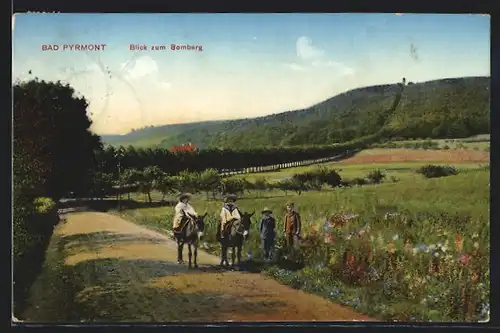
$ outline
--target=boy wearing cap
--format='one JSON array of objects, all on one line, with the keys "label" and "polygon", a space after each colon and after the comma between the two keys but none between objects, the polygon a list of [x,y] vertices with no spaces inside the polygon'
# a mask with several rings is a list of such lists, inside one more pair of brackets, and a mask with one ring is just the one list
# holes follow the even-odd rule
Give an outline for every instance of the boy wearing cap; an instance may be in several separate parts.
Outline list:
[{"label": "boy wearing cap", "polygon": [[297,241],[299,237],[301,229],[301,218],[299,214],[295,209],[294,203],[289,202],[286,207],[287,211],[284,219],[284,223],[285,243],[287,247],[293,247]]},{"label": "boy wearing cap", "polygon": [[178,233],[181,229],[181,222],[183,218],[187,216],[188,213],[194,216],[197,216],[197,214],[193,207],[189,204],[189,200],[191,199],[191,194],[187,193],[181,193],[178,198],[179,202],[178,203],[175,207],[175,213],[173,223],[173,231]]},{"label": "boy wearing cap", "polygon": [[263,216],[260,222],[259,231],[261,236],[262,246],[264,253],[264,260],[268,261],[270,258],[270,254],[274,245],[275,235],[275,220],[270,209],[265,208],[262,212]]}]

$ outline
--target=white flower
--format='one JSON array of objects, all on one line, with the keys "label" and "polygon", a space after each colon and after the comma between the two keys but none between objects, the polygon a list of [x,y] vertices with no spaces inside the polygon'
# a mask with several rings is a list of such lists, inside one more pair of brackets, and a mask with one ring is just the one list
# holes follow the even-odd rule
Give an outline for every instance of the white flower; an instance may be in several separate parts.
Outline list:
[{"label": "white flower", "polygon": [[439,253],[437,252],[435,252],[434,255],[435,257],[439,257]]},{"label": "white flower", "polygon": [[413,248],[412,251],[413,255],[416,255],[418,253],[418,249],[417,248]]},{"label": "white flower", "polygon": [[421,304],[423,305],[427,303],[427,299],[425,298],[423,298],[420,303]]},{"label": "white flower", "polygon": [[447,246],[442,246],[441,249],[444,253],[445,252],[447,251]]},{"label": "white flower", "polygon": [[477,242],[476,241],[473,245],[474,248],[477,249],[479,248],[479,243]]},{"label": "white flower", "polygon": [[437,246],[438,248],[442,248],[443,244],[442,243],[438,243]]},{"label": "white flower", "polygon": [[394,240],[395,240],[399,239],[399,235],[397,234],[396,234],[391,238]]}]

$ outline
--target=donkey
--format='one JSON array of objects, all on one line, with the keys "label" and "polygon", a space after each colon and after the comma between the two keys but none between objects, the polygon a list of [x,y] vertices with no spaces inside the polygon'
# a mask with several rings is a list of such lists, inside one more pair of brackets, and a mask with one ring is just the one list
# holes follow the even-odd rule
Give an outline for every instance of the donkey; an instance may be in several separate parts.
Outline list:
[{"label": "donkey", "polygon": [[241,220],[237,222],[229,222],[225,225],[224,230],[220,231],[224,237],[219,240],[221,245],[221,259],[220,266],[229,265],[227,255],[228,248],[232,248],[232,260],[231,267],[234,267],[235,263],[235,255],[237,255],[237,264],[240,265],[241,261],[241,252],[243,244],[243,241],[248,239],[249,235],[250,228],[251,222],[251,218],[255,213],[255,211],[251,213],[241,213]]},{"label": "donkey", "polygon": [[187,243],[188,245],[188,256],[189,258],[188,267],[192,269],[192,246],[194,249],[194,267],[198,268],[197,261],[198,248],[199,242],[203,235],[205,226],[204,219],[206,217],[207,213],[201,216],[197,217],[188,213],[181,222],[183,225],[182,229],[174,234],[177,242],[178,248],[178,263],[181,264],[183,263],[183,252],[184,244]]}]

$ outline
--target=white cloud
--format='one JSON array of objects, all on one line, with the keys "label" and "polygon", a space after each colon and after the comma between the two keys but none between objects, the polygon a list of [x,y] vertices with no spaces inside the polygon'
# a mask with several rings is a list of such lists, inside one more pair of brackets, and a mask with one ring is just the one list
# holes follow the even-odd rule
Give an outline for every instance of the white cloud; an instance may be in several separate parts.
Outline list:
[{"label": "white cloud", "polygon": [[172,83],[164,81],[161,81],[158,83],[161,88],[167,90],[168,90],[172,87]]},{"label": "white cloud", "polygon": [[310,60],[322,57],[324,55],[324,51],[316,47],[312,44],[312,40],[308,37],[304,36],[302,36],[297,39],[296,46],[296,52],[298,57],[304,60]]},{"label": "white cloud", "polygon": [[[129,79],[134,79],[142,77],[153,74],[158,72],[158,66],[155,60],[148,56],[142,56],[134,62],[133,66],[127,66],[129,68],[125,70],[125,76]],[[121,69],[123,69],[126,65],[126,63],[121,63]]]},{"label": "white cloud", "polygon": [[293,62],[284,64],[285,67],[294,71],[305,71],[312,68],[321,69],[329,69],[333,70],[338,74],[342,76],[352,75],[355,73],[354,69],[342,63],[327,59],[325,51],[313,45],[312,40],[306,36],[300,36],[296,42],[296,54],[300,63]]},{"label": "white cloud", "polygon": [[291,70],[296,71],[304,71],[306,68],[296,63],[286,63],[283,65]]}]

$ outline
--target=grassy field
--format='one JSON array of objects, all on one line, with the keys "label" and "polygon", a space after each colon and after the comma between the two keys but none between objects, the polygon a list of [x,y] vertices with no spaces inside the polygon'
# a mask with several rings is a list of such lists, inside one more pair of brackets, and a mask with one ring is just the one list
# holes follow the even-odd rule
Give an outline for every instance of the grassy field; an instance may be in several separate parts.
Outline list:
[{"label": "grassy field", "polygon": [[[381,320],[440,321],[473,321],[486,318],[489,299],[489,168],[485,167],[488,158],[481,162],[471,155],[472,162],[460,154],[456,159],[446,158],[431,164],[455,165],[459,170],[458,175],[428,180],[414,170],[431,161],[388,162],[353,164],[356,158],[370,156],[374,162],[390,150],[379,149],[365,152],[341,163],[333,163],[327,166],[337,169],[343,178],[362,177],[374,169],[384,170],[387,174],[385,181],[377,185],[304,192],[300,195],[275,191],[246,193],[238,202],[239,207],[246,212],[257,211],[251,236],[244,249],[247,256],[259,261],[261,255],[256,227],[262,207],[272,208],[278,223],[277,248],[281,246],[283,217],[286,202],[293,201],[302,217],[304,238],[316,239],[315,245],[308,250],[304,240],[302,259],[307,267],[295,272],[274,266],[266,270],[267,274],[284,283],[309,292],[317,293]],[[365,250],[353,234],[364,231],[374,255],[370,268],[370,282],[355,282],[345,279],[338,269],[344,251],[349,247],[359,255]],[[124,211],[124,215],[135,222],[163,231],[171,229],[173,207],[159,207]],[[194,197],[193,204],[200,213],[208,212],[208,227],[205,248],[216,253],[219,245],[215,243],[215,226],[221,205],[221,201],[207,200],[202,195]],[[302,167],[264,174],[247,175],[247,179],[254,177],[264,177],[276,181],[313,167]],[[342,230],[334,230],[324,224],[334,214],[356,215]],[[440,269],[429,269],[436,262]]]},{"label": "grassy field", "polygon": [[[442,151],[402,149],[384,149],[376,148],[363,151],[352,157],[342,161],[322,164],[325,166],[337,170],[340,176],[348,179],[365,176],[369,172],[376,169],[386,172],[388,181],[392,176],[398,179],[417,180],[425,179],[422,176],[417,174],[413,171],[422,166],[429,164],[441,165],[445,164],[454,166],[458,169],[468,169],[477,167],[480,164],[485,164],[489,163],[489,153],[485,152]],[[270,182],[274,182],[290,178],[295,174],[313,170],[316,165],[307,166],[285,169],[278,171],[238,175],[232,176],[235,178],[244,178],[250,181],[254,181],[260,178],[265,178]]]},{"label": "grassy field", "polygon": [[[482,134],[466,138],[458,139],[435,139],[429,140],[438,144],[436,148],[443,149],[455,149],[478,150],[484,151],[489,150],[490,146],[490,134]],[[395,141],[395,143],[399,145],[412,144],[419,141],[421,142],[424,140],[407,140]]]}]

